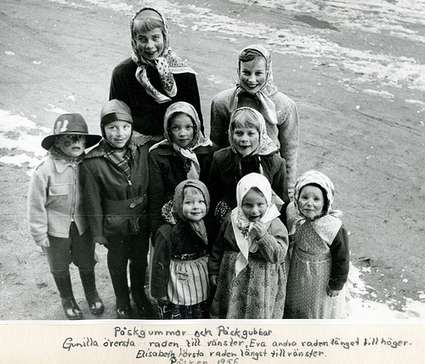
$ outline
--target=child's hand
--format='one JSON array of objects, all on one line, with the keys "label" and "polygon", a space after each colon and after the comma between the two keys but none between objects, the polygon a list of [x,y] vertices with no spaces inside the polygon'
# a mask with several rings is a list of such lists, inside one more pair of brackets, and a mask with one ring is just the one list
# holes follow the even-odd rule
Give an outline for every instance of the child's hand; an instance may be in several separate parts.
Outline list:
[{"label": "child's hand", "polygon": [[327,295],[330,297],[335,297],[339,295],[340,291],[341,290],[334,290],[332,289],[328,286],[327,285],[326,292],[327,290]]},{"label": "child's hand", "polygon": [[210,284],[213,286],[217,286],[217,275],[211,275],[210,278]]},{"label": "child's hand", "polygon": [[162,297],[157,299],[158,303],[158,304],[163,305],[165,305],[169,303],[168,297],[166,296]]},{"label": "child's hand", "polygon": [[42,248],[46,248],[50,246],[50,244],[48,239],[47,237],[41,240],[36,242],[38,246],[40,246]]},{"label": "child's hand", "polygon": [[261,239],[267,232],[266,228],[264,224],[258,221],[256,223],[255,221],[251,227],[251,228],[250,232],[253,238],[256,239]]}]

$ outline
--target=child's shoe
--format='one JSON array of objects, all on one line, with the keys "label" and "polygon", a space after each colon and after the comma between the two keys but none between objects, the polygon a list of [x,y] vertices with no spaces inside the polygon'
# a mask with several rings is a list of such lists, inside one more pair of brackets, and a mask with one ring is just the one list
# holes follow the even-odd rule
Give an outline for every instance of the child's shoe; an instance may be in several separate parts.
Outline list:
[{"label": "child's shoe", "polygon": [[101,315],[104,311],[104,305],[98,294],[95,283],[95,276],[94,271],[80,271],[80,275],[89,309],[92,314],[98,316],[96,315]]},{"label": "child's shoe", "polygon": [[131,306],[127,305],[120,305],[118,303],[116,309],[117,319],[130,319],[132,314]]},{"label": "child's shoe", "polygon": [[54,279],[61,297],[63,309],[67,318],[71,320],[78,320],[83,318],[82,312],[77,304],[73,295],[72,287],[69,272],[67,272],[60,274],[54,274]]},{"label": "child's shoe", "polygon": [[83,318],[83,314],[75,300],[73,296],[68,298],[61,298],[64,311],[64,312],[68,319],[73,320],[79,320]]}]

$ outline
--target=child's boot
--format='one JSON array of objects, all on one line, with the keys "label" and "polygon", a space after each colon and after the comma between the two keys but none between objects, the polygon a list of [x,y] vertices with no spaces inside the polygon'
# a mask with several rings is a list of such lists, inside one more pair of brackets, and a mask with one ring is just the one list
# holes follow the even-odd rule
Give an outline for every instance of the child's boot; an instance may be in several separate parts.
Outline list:
[{"label": "child's boot", "polygon": [[82,283],[90,312],[94,315],[101,315],[104,311],[104,305],[97,291],[95,281],[95,275],[94,271],[88,271],[80,270],[79,272]]},{"label": "child's boot", "polygon": [[53,276],[60,294],[63,308],[65,314],[68,319],[73,320],[78,320],[83,318],[82,312],[79,307],[74,298],[72,288],[71,281],[69,273],[65,274],[54,274]]},{"label": "child's boot", "polygon": [[131,318],[131,307],[130,303],[128,286],[126,274],[122,272],[110,271],[111,280],[112,282],[116,298],[116,313],[118,319],[127,319]]}]

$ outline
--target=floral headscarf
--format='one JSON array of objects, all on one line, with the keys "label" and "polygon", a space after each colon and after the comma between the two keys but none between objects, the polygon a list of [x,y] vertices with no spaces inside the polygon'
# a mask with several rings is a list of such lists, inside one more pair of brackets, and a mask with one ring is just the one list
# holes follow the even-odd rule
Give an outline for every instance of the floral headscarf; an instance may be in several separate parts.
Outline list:
[{"label": "floral headscarf", "polygon": [[248,110],[254,114],[255,120],[250,120],[251,124],[253,121],[259,134],[259,143],[257,149],[253,151],[251,155],[267,155],[277,151],[278,149],[269,136],[268,136],[266,128],[265,120],[261,113],[250,107],[244,106],[236,109],[232,114],[230,119],[228,136],[229,134],[229,143],[233,151],[237,152],[234,145],[233,140],[233,135],[232,131],[234,128],[235,117],[244,110]]},{"label": "floral headscarf", "polygon": [[257,173],[250,173],[242,178],[238,183],[236,189],[237,207],[232,210],[231,215],[231,221],[237,245],[240,251],[235,262],[235,272],[236,276],[247,266],[249,253],[258,251],[258,245],[254,242],[253,242],[249,233],[253,223],[246,217],[242,209],[242,202],[247,193],[253,188],[259,189],[266,199],[267,205],[266,211],[260,220],[267,228],[271,224],[272,220],[279,216],[280,214],[276,206],[272,201],[272,196],[273,192],[270,183],[266,177]]},{"label": "floral headscarf", "polygon": [[[164,135],[166,139],[152,146],[150,150],[156,149],[159,145],[170,145],[178,153],[189,160],[191,164],[187,174],[187,178],[199,179],[200,171],[200,165],[196,155],[193,150],[200,146],[208,146],[212,145],[212,142],[202,134],[200,120],[196,110],[191,104],[183,101],[172,103],[166,110],[164,117]],[[192,141],[188,147],[189,148],[182,148],[173,142],[169,132],[170,122],[173,116],[178,113],[184,113],[190,117],[194,126],[194,135]]]},{"label": "floral headscarf", "polygon": [[[174,195],[173,204],[173,213],[176,217],[178,221],[179,220],[187,221],[183,214],[183,210],[184,192],[186,188],[190,187],[195,188],[201,192],[204,198],[206,205],[206,214],[208,213],[210,202],[210,198],[208,190],[205,184],[198,180],[192,179],[188,179],[181,182],[176,186]],[[197,235],[207,244],[208,242],[206,228],[203,220],[196,222],[189,221],[190,225]]]},{"label": "floral headscarf", "polygon": [[342,216],[342,212],[338,210],[333,210],[332,205],[334,198],[335,190],[334,185],[330,179],[324,174],[316,170],[309,170],[300,176],[295,183],[294,197],[294,201],[288,205],[287,213],[289,234],[294,234],[298,226],[302,225],[306,222],[306,218],[299,212],[298,201],[302,188],[308,185],[313,185],[320,186],[323,191],[325,191],[326,209],[321,216],[312,221],[312,226],[319,236],[329,244],[331,244],[342,224],[340,217]]},{"label": "floral headscarf", "polygon": [[[152,98],[158,103],[170,102],[172,97],[176,96],[177,92],[177,86],[175,82],[173,74],[189,72],[194,73],[192,69],[186,66],[185,62],[173,52],[169,45],[168,28],[164,17],[160,12],[152,8],[145,7],[139,10],[132,19],[130,23],[132,51],[133,49],[132,59],[137,65],[135,76],[138,81]],[[136,20],[142,21],[150,18],[158,20],[162,23],[162,30],[164,41],[164,48],[162,54],[156,59],[152,61],[145,59],[141,53],[137,50],[135,37],[134,24]],[[146,68],[147,65],[153,66],[158,72],[163,90],[165,91],[165,95],[153,87],[147,75]]]},{"label": "floral headscarf", "polygon": [[[273,82],[272,67],[271,54],[264,46],[260,45],[251,45],[244,48],[240,51],[239,55],[248,50],[254,51],[264,57],[266,64],[266,80],[260,88],[255,95],[262,107],[264,117],[268,123],[275,125],[278,123],[277,118],[276,107],[273,101],[270,97],[275,94],[278,90]],[[236,108],[238,104],[238,97],[241,92],[246,92],[250,93],[249,90],[244,89],[243,86],[238,83],[237,86],[236,98],[235,103]],[[240,72],[240,60],[238,63],[238,79]]]}]

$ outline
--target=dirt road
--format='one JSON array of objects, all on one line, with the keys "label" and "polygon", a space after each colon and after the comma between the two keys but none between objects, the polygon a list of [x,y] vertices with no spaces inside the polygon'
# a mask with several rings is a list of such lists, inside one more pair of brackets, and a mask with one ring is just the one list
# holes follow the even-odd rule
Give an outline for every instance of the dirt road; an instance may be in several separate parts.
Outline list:
[{"label": "dirt road", "polygon": [[[393,57],[417,57],[418,62],[424,62],[415,43],[377,34],[373,35],[324,25],[311,18],[297,18],[294,13],[218,1],[198,1],[186,9],[184,2],[176,2],[170,17],[171,44],[180,55],[187,58],[198,74],[204,117],[209,119],[209,104],[214,93],[234,85],[237,51],[247,44],[258,42],[265,43],[274,51],[273,65],[275,84],[297,102],[301,118],[301,137],[299,173],[311,168],[320,169],[330,176],[336,186],[336,207],[345,212],[344,222],[349,231],[353,263],[363,273],[362,278],[368,285],[366,295],[371,300],[382,302],[393,308],[404,309],[407,298],[424,303],[425,211],[424,113],[421,109],[421,89],[412,88],[406,83],[418,81],[413,70],[413,79],[391,84],[391,72],[384,78],[378,71],[374,73],[348,66],[348,59],[364,64],[360,55],[347,54],[348,47],[366,52],[371,48],[376,54],[388,52]],[[15,1],[3,1],[0,16],[0,109],[21,115],[39,125],[50,128],[53,121],[61,110],[80,112],[86,117],[91,131],[98,131],[99,111],[108,94],[110,75],[114,66],[129,55],[129,21],[134,1],[116,10],[96,5],[96,1],[78,1],[74,2],[37,0]],[[43,255],[31,240],[26,227],[25,205],[28,177],[26,168],[0,162],[0,200],[2,215],[0,223],[0,319],[64,319],[59,299]],[[103,318],[113,318],[113,295],[107,272],[104,251],[100,248],[97,270],[100,291],[108,307]],[[282,28],[296,35],[309,33],[315,41],[310,47],[298,39],[298,47],[287,33],[272,34],[263,29],[265,25],[274,29]],[[325,53],[326,46],[314,50],[319,36],[333,43],[334,51]],[[88,319],[93,317],[88,313],[80,286],[76,282],[76,295]],[[20,154],[22,148],[12,149],[0,145],[0,157]],[[1,132],[1,138],[18,139],[20,132]],[[248,32],[258,26],[258,36]],[[26,130],[29,135],[39,135],[33,130]],[[168,2],[159,1],[159,5],[170,6]],[[233,25],[233,32],[225,27]]]}]

